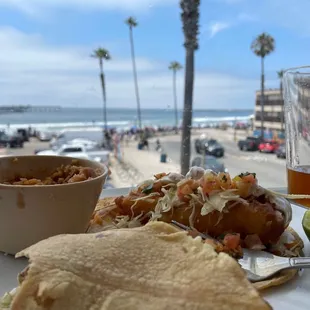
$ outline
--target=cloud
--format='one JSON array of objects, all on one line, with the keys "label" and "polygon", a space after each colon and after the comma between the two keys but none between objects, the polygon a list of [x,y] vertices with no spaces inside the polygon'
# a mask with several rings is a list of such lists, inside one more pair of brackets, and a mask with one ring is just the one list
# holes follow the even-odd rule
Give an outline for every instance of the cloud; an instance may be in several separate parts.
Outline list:
[{"label": "cloud", "polygon": [[29,14],[34,15],[41,12],[52,9],[60,9],[67,8],[75,10],[119,10],[143,10],[150,9],[157,6],[166,6],[172,4],[176,4],[179,2],[176,0],[0,0],[0,6],[12,8],[17,9],[25,13]]},{"label": "cloud", "polygon": [[[27,35],[11,27],[0,27],[0,45],[2,48],[0,55],[1,72],[44,72],[48,71],[53,72],[78,72],[92,73],[98,68],[98,64],[95,59],[90,57],[91,53],[94,48],[90,47],[77,46],[71,47],[56,47],[45,44],[43,39],[39,34]],[[127,59],[118,58],[112,54],[112,60],[105,64],[105,70],[108,72],[131,72],[132,68],[131,62]],[[160,65],[143,58],[137,58],[137,66],[140,72],[154,69]]]},{"label": "cloud", "polygon": [[[82,107],[89,106],[101,106],[102,102],[100,84],[98,76],[98,64],[96,60],[89,57],[92,46],[55,46],[47,44],[40,35],[36,34],[29,35],[12,28],[0,28],[0,66],[1,70],[0,81],[1,105],[7,105],[16,104],[78,106]],[[195,108],[232,108],[253,106],[255,90],[259,87],[259,80],[246,78],[213,72],[196,71],[195,80]],[[141,102],[142,108],[168,108],[173,105],[172,88],[172,75],[167,68],[167,64],[151,59],[138,58],[137,63]],[[116,56],[109,63],[105,63],[108,105],[112,107],[136,107],[131,61],[131,58],[120,58]],[[178,75],[178,95],[181,107],[183,96],[184,74],[182,70]]]},{"label": "cloud", "polygon": [[[310,0],[259,0],[261,1],[253,0],[214,0],[219,3],[224,3],[233,7],[233,11],[236,9],[240,9],[240,14],[238,17],[239,20],[248,21],[258,21],[263,25],[274,25],[294,30],[300,35],[310,35],[310,25],[309,20]],[[232,10],[232,7],[227,7],[227,10]]]},{"label": "cloud", "polygon": [[231,25],[229,23],[223,22],[213,22],[208,26],[209,30],[210,38],[212,38],[218,33],[230,27]]}]

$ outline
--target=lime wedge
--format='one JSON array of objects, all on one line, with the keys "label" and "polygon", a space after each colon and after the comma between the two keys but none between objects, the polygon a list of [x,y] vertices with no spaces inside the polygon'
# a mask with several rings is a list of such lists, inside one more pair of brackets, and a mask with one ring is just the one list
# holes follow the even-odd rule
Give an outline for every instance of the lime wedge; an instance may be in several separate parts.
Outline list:
[{"label": "lime wedge", "polygon": [[310,241],[310,210],[307,210],[304,215],[303,217],[302,224],[304,231]]}]

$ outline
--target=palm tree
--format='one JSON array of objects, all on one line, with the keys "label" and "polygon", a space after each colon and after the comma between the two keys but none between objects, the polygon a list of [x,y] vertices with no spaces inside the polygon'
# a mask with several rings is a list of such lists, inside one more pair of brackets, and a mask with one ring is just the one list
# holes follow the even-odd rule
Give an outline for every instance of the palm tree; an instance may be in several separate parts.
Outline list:
[{"label": "palm tree", "polygon": [[285,71],[283,70],[281,70],[277,72],[278,77],[280,80],[280,89],[281,105],[281,132],[283,132],[284,126],[284,107],[283,90],[283,79],[284,73]]},{"label": "palm tree", "polygon": [[180,0],[181,11],[182,9],[181,16],[185,41],[184,45],[186,52],[185,77],[184,98],[182,133],[181,156],[181,172],[184,176],[188,171],[190,166],[191,148],[191,137],[192,115],[193,98],[194,78],[194,53],[199,47],[198,43],[199,23],[199,16],[200,0]]},{"label": "palm tree", "polygon": [[176,79],[177,70],[178,71],[182,69],[182,68],[181,64],[176,61],[172,61],[169,66],[169,70],[172,70],[173,74],[173,86],[174,104],[175,114],[175,118],[176,134],[178,131],[178,113],[177,96]]},{"label": "palm tree", "polygon": [[258,35],[256,39],[252,42],[251,47],[251,49],[256,56],[261,57],[261,95],[260,99],[261,107],[261,136],[263,139],[264,135],[264,98],[264,83],[265,79],[264,72],[264,60],[266,56],[267,56],[274,51],[275,47],[275,42],[273,37],[266,33],[261,33],[263,34]]},{"label": "palm tree", "polygon": [[137,105],[137,109],[138,125],[141,130],[142,128],[141,114],[140,101],[137,73],[135,57],[134,41],[133,36],[133,28],[137,27],[139,25],[138,24],[137,20],[133,17],[129,17],[125,22],[129,27],[129,35],[130,39],[131,53],[133,69],[134,80],[135,90]]},{"label": "palm tree", "polygon": [[109,51],[103,48],[99,47],[98,49],[94,50],[92,55],[90,56],[96,58],[99,60],[100,73],[100,77],[102,89],[103,97],[103,116],[105,132],[107,129],[107,110],[106,106],[107,104],[106,95],[105,78],[103,68],[103,61],[109,61],[111,58]]}]

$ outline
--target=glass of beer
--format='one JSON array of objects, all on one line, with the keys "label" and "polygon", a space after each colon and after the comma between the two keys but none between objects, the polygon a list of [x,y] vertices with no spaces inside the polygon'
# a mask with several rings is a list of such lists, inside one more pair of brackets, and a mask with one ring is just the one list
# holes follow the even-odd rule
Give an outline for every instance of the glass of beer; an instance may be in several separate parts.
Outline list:
[{"label": "glass of beer", "polygon": [[[306,195],[310,195],[310,66],[308,66],[285,70],[283,77],[284,105],[285,109],[286,150],[287,171],[288,189],[288,194]],[[310,199],[296,199],[297,202],[305,206],[310,207]]]}]

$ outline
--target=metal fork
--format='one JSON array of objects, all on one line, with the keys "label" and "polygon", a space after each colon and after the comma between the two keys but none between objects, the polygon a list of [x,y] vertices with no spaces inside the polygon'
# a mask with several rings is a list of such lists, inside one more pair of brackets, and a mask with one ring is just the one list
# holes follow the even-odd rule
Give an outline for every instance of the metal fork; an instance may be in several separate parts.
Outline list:
[{"label": "metal fork", "polygon": [[295,269],[310,268],[310,257],[282,257],[274,255],[268,252],[262,251],[243,249],[243,258],[239,259],[238,262],[241,266],[247,273],[247,278],[252,282],[256,282],[268,279],[283,270],[290,269]]},{"label": "metal fork", "polygon": [[[279,272],[283,270],[289,269],[293,269],[310,268],[310,257],[292,257],[290,258],[277,256],[265,251],[243,249],[243,258],[237,260],[242,268],[246,271],[247,277],[249,281],[254,282],[262,281],[272,277]],[[170,222],[176,226],[184,230],[188,231],[192,231],[191,228],[175,221]],[[197,232],[200,237],[204,240],[212,238],[209,235]]]}]

